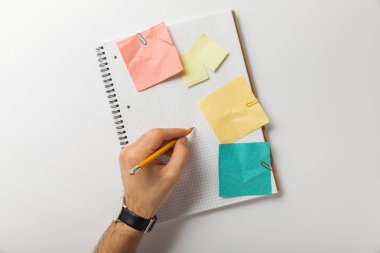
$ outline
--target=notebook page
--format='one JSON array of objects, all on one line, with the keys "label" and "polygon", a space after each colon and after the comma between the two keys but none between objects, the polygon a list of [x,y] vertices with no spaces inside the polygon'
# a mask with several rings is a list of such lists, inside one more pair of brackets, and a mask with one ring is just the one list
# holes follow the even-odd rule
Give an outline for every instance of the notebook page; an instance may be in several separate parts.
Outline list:
[{"label": "notebook page", "polygon": [[[243,75],[247,81],[249,80],[233,18],[232,11],[224,11],[216,14],[173,25],[168,25],[172,38],[180,54],[189,49],[202,33],[208,36],[226,49],[229,55],[225,61],[215,73],[208,70],[209,80],[189,88],[185,87],[180,76],[175,77],[141,92],[137,92],[116,45],[116,41],[104,44],[106,54],[129,142],[133,142],[143,133],[152,128],[161,128],[178,127],[183,128],[196,127],[189,139],[190,156],[188,164],[168,201],[162,206],[157,215],[159,222],[216,208],[255,198],[261,196],[251,196],[231,198],[220,198],[218,194],[218,140],[197,105],[197,101],[219,88],[239,75]],[[264,141],[262,130],[260,129],[242,138],[239,142],[260,142]],[[272,172],[272,192],[276,194],[277,190]]]}]

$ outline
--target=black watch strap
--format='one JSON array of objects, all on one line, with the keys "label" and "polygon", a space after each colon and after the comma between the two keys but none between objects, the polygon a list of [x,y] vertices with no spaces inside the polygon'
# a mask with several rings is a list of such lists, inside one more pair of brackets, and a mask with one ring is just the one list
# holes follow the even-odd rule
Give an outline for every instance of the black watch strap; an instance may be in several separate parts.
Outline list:
[{"label": "black watch strap", "polygon": [[126,224],[135,229],[143,232],[146,233],[150,232],[155,224],[157,219],[156,215],[151,219],[146,219],[136,214],[131,211],[125,206],[123,206],[118,218],[118,221],[121,221]]}]

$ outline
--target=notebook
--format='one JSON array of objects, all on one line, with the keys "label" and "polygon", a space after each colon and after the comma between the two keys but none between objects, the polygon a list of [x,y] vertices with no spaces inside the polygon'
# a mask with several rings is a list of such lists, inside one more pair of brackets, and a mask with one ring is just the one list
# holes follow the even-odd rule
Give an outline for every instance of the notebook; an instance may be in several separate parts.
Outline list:
[{"label": "notebook", "polygon": [[[262,196],[249,196],[230,198],[220,198],[218,192],[218,140],[197,105],[197,101],[216,90],[236,77],[242,75],[246,80],[250,80],[245,62],[234,12],[227,10],[203,17],[172,25],[168,24],[170,35],[180,54],[188,50],[201,34],[206,34],[224,48],[229,54],[227,58],[216,72],[208,71],[209,79],[188,89],[179,75],[141,92],[137,91],[128,72],[116,43],[123,39],[140,31],[134,31],[119,39],[105,43],[97,48],[97,54],[101,73],[116,130],[117,139],[122,147],[134,141],[141,135],[152,128],[161,128],[178,127],[182,128],[195,127],[195,131],[189,136],[190,159],[179,180],[171,196],[158,212],[158,222],[161,222],[256,198]],[[258,129],[237,142],[261,142],[265,141],[262,129]],[[273,194],[278,192],[275,177],[272,170],[271,181]]]}]

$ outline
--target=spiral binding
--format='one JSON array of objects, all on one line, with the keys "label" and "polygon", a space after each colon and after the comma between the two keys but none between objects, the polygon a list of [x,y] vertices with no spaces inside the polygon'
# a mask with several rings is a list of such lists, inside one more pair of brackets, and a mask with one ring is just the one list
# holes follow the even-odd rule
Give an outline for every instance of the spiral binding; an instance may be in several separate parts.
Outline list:
[{"label": "spiral binding", "polygon": [[104,48],[105,47],[101,46],[96,49],[99,65],[100,70],[106,92],[107,98],[109,102],[111,109],[113,119],[116,126],[116,130],[121,147],[128,144],[127,137],[124,124],[120,110],[120,108],[112,79]]}]

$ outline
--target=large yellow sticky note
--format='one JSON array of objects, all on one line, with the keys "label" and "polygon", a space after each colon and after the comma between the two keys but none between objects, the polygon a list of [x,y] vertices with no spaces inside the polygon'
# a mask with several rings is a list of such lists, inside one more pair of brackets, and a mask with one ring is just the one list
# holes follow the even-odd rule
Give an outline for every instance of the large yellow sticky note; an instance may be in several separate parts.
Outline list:
[{"label": "large yellow sticky note", "polygon": [[202,99],[197,103],[203,113],[218,139],[221,143],[232,143],[240,139],[246,135],[268,123],[269,120],[258,101],[254,95],[250,87],[245,80],[243,76],[240,76]]},{"label": "large yellow sticky note", "polygon": [[204,34],[202,34],[189,50],[182,55],[181,56],[181,62],[184,69],[182,73],[182,77],[187,87],[190,87],[208,79],[208,76],[204,66],[206,66],[215,72],[219,67],[228,55],[227,51],[211,39]]}]

